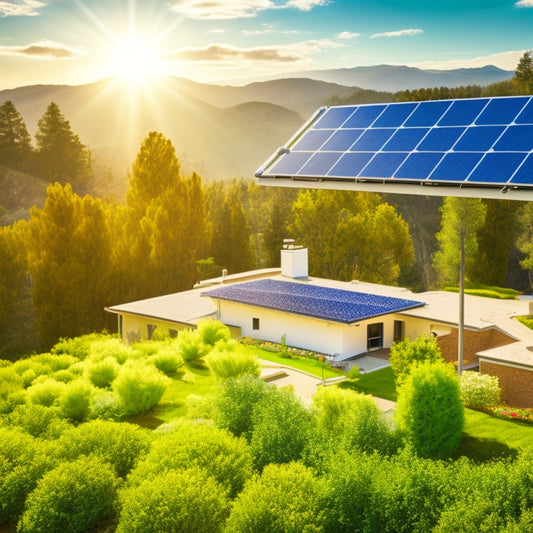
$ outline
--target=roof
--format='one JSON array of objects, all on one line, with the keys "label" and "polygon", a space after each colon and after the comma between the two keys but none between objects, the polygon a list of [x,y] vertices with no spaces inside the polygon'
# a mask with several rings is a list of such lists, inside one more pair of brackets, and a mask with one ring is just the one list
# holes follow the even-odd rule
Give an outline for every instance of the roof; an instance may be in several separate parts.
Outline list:
[{"label": "roof", "polygon": [[424,306],[423,302],[348,290],[321,286],[310,283],[285,281],[269,279],[225,286],[204,292],[201,296],[208,296],[212,298],[240,303],[330,321],[348,324],[387,314],[394,313],[417,307]]},{"label": "roof", "polygon": [[[533,96],[513,96],[448,100],[341,106],[322,108],[275,154],[255,173],[262,185],[277,180],[271,185],[286,185],[285,180],[296,180],[299,186],[345,189],[348,183],[355,190],[375,190],[377,185],[386,186],[383,192],[407,192],[417,194],[449,194],[524,199],[533,197]],[[321,187],[325,183],[329,182],[330,187]]]}]

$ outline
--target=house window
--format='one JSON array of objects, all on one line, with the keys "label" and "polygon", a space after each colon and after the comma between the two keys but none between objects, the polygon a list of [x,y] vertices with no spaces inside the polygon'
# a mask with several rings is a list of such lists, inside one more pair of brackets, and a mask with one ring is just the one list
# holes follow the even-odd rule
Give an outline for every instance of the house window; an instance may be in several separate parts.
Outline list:
[{"label": "house window", "polygon": [[121,338],[123,337],[123,315],[118,315],[119,318],[118,323],[118,332]]},{"label": "house window", "polygon": [[252,329],[255,330],[259,330],[260,328],[260,319],[254,317],[252,320]]},{"label": "house window", "polygon": [[367,350],[369,351],[378,350],[383,348],[383,323],[376,323],[367,325]]},{"label": "house window", "polygon": [[400,342],[404,340],[405,334],[405,321],[396,320],[394,321],[393,342]]},{"label": "house window", "polygon": [[151,340],[154,333],[157,327],[157,326],[152,324],[148,324],[147,327],[148,340]]},{"label": "house window", "polygon": [[178,335],[178,330],[169,328],[169,330],[168,330],[170,338],[176,338]]}]

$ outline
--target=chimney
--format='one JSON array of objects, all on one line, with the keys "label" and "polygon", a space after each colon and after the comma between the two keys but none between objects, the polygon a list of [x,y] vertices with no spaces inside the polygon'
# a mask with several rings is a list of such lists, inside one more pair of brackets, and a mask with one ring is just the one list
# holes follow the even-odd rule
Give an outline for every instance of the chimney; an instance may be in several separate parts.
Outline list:
[{"label": "chimney", "polygon": [[294,244],[294,239],[284,239],[283,249],[281,251],[281,273],[283,276],[295,279],[308,277],[308,250],[299,245]]}]

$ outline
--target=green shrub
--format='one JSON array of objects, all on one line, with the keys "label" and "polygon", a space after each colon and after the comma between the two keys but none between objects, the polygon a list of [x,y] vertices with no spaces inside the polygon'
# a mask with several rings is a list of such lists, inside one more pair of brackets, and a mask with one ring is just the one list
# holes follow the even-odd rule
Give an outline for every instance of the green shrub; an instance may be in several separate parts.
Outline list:
[{"label": "green shrub", "polygon": [[250,443],[252,454],[257,467],[262,468],[270,463],[284,463],[299,460],[308,442],[312,424],[311,414],[291,390],[280,390],[274,387],[269,390],[269,394],[262,398],[255,408],[253,414],[253,428]]},{"label": "green shrub", "polygon": [[25,402],[26,393],[23,387],[23,381],[19,374],[15,370],[13,365],[0,368],[0,414],[10,413],[16,406]]},{"label": "green shrub", "polygon": [[120,365],[124,364],[132,354],[132,349],[123,343],[120,338],[107,336],[92,342],[89,349],[88,357],[93,361],[103,360],[109,357],[113,357]]},{"label": "green shrub", "polygon": [[258,532],[265,533],[322,532],[325,516],[320,504],[323,487],[323,483],[313,475],[313,471],[298,463],[292,463],[284,465],[272,465],[266,466],[261,476],[257,476],[247,483],[244,489],[234,502],[225,530],[227,533]]},{"label": "green shrub", "polygon": [[25,388],[29,387],[33,382],[36,379],[41,376],[46,376],[51,373],[50,368],[44,364],[36,361],[31,358],[26,359],[22,359],[14,363],[13,368],[22,378]]},{"label": "green shrub", "polygon": [[251,475],[252,460],[248,446],[244,440],[235,437],[228,432],[208,424],[183,420],[175,425],[172,432],[161,434],[153,443],[150,451],[130,475],[129,483],[139,485],[143,480],[153,477],[163,471],[174,470],[181,470],[193,467],[201,468],[225,487],[233,498],[242,488],[245,482]]},{"label": "green shrub", "polygon": [[76,380],[66,385],[59,399],[59,403],[64,417],[74,421],[80,422],[88,418],[90,401],[94,388],[83,380]]},{"label": "green shrub", "polygon": [[114,515],[117,507],[117,479],[110,466],[93,457],[83,457],[74,462],[61,464],[44,475],[27,499],[24,512],[18,524],[18,530],[24,533],[84,532],[96,526],[99,521]]},{"label": "green shrub", "polygon": [[184,364],[183,358],[177,353],[177,349],[170,346],[164,346],[156,353],[150,356],[148,361],[156,367],[161,372],[167,375],[174,375],[180,367]]},{"label": "green shrub", "polygon": [[51,378],[46,378],[45,380],[33,383],[27,390],[27,394],[30,401],[35,404],[43,405],[49,407],[59,398],[65,389],[66,385]]},{"label": "green shrub", "polygon": [[124,408],[121,399],[116,392],[96,389],[91,397],[89,407],[89,419],[115,420],[119,420],[124,413]]},{"label": "green shrub", "polygon": [[48,453],[48,447],[45,443],[34,438],[19,429],[0,427],[0,524],[7,523],[16,523],[24,508],[24,504],[28,494],[32,491],[43,474],[55,466],[55,460],[52,455]]},{"label": "green shrub", "polygon": [[501,389],[499,386],[499,381],[497,377],[470,371],[464,371],[460,377],[460,381],[461,397],[463,402],[467,407],[476,408],[485,408],[494,407],[500,403],[501,395]]},{"label": "green shrub", "polygon": [[396,418],[399,428],[404,431],[407,439],[413,446],[417,453],[425,457],[447,457],[456,449],[462,437],[462,432],[464,424],[464,408],[461,402],[459,380],[452,366],[445,363],[437,363],[425,362],[414,366],[399,391],[396,413]]},{"label": "green shrub", "polygon": [[67,354],[75,357],[80,360],[84,360],[89,354],[92,344],[96,341],[108,338],[110,337],[107,335],[93,333],[73,338],[63,338],[51,349],[51,353],[56,355]]},{"label": "green shrub", "polygon": [[178,336],[175,342],[175,344],[179,354],[183,360],[187,362],[196,360],[202,358],[208,351],[199,334],[198,331],[187,329],[179,332]]},{"label": "green shrub", "polygon": [[171,381],[152,366],[146,365],[138,361],[130,361],[123,366],[119,375],[113,383],[113,389],[121,398],[125,413],[135,415],[140,415],[146,413],[159,402],[170,382]]},{"label": "green shrub", "polygon": [[217,426],[228,429],[232,433],[237,436],[243,436],[250,440],[253,426],[253,411],[255,407],[267,394],[268,390],[271,386],[267,385],[264,381],[251,375],[243,375],[236,378],[230,378],[221,382],[218,390],[213,401],[215,411],[214,415]]},{"label": "green shrub", "polygon": [[241,346],[235,341],[221,342],[207,355],[206,361],[209,367],[219,379],[223,379],[234,378],[243,375],[250,375],[258,377],[261,372],[261,367],[258,358],[248,352],[243,351]]},{"label": "green shrub", "polygon": [[31,361],[36,363],[41,364],[48,368],[51,373],[67,369],[74,364],[80,361],[79,359],[74,356],[67,354],[57,354],[45,353],[41,354],[35,355],[30,358]]},{"label": "green shrub", "polygon": [[70,427],[67,421],[62,418],[60,409],[56,407],[48,407],[36,404],[26,404],[17,406],[7,418],[9,424],[20,428],[32,436],[48,439],[56,439],[66,429]]},{"label": "green shrub", "polygon": [[393,344],[390,350],[389,362],[396,381],[397,386],[401,385],[408,375],[412,367],[418,363],[423,362],[443,362],[443,358],[435,337],[431,336],[420,336],[413,340],[406,340]]},{"label": "green shrub", "polygon": [[114,357],[108,356],[103,359],[95,360],[97,361],[89,360],[85,366],[85,373],[87,377],[92,383],[95,386],[103,389],[110,387],[112,383],[117,376],[120,370],[120,365]]},{"label": "green shrub", "polygon": [[184,470],[159,473],[154,477],[143,481],[140,485],[127,488],[121,493],[121,510],[117,533],[141,533],[178,532],[182,533],[215,532],[222,531],[225,520],[229,513],[230,504],[225,489],[211,477],[197,467]]},{"label": "green shrub", "polygon": [[65,383],[69,383],[74,380],[78,377],[78,374],[70,369],[68,369],[60,370],[53,373],[51,376],[54,380]]},{"label": "green shrub", "polygon": [[198,333],[201,339],[204,344],[212,347],[219,341],[230,341],[231,335],[229,328],[226,325],[219,321],[211,319],[206,319],[198,322],[197,329]]},{"label": "green shrub", "polygon": [[192,419],[199,419],[214,420],[216,414],[216,410],[213,404],[214,400],[214,395],[201,395],[189,394],[185,400],[186,413],[186,417]]},{"label": "green shrub", "polygon": [[135,425],[101,420],[95,420],[80,425],[63,433],[57,443],[58,455],[66,460],[72,460],[84,455],[96,455],[102,460],[113,466],[118,477],[125,478],[140,458],[148,452],[151,441],[150,434],[145,430]]}]

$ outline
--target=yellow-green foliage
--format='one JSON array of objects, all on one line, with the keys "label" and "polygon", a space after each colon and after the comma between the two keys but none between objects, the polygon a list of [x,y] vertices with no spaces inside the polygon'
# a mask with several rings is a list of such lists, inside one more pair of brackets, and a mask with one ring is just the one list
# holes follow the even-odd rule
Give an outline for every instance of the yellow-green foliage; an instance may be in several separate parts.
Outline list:
[{"label": "yellow-green foliage", "polygon": [[467,407],[478,408],[493,407],[499,404],[501,397],[501,389],[499,385],[499,381],[497,377],[470,371],[464,371],[460,377],[461,397],[463,402]]},{"label": "yellow-green foliage", "polygon": [[259,360],[253,355],[248,352],[243,351],[239,343],[235,341],[219,341],[207,356],[206,361],[209,367],[219,379],[225,379],[232,378],[247,374],[255,376],[259,376],[261,371]]}]

